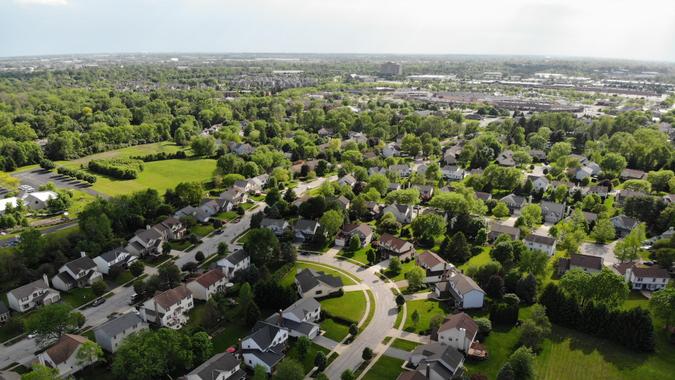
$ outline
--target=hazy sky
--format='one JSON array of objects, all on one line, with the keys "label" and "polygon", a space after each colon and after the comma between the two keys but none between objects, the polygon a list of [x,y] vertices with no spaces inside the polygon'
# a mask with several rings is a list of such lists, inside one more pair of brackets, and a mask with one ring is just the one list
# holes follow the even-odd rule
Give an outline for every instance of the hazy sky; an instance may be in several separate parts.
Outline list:
[{"label": "hazy sky", "polygon": [[318,0],[0,0],[0,56],[76,53],[128,52],[268,52],[375,53],[492,54],[522,54],[606,57],[675,61],[675,0]]}]

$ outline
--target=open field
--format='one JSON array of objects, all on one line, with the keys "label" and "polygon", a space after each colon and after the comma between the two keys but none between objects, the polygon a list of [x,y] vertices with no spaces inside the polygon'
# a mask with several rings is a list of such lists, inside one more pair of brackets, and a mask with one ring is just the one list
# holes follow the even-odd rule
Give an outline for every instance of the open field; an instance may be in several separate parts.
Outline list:
[{"label": "open field", "polygon": [[99,153],[69,161],[56,161],[57,166],[64,166],[74,168],[79,168],[80,164],[85,164],[90,161],[96,159],[128,158],[134,156],[141,156],[163,152],[168,153],[174,153],[182,149],[173,142],[162,142],[138,145]]}]

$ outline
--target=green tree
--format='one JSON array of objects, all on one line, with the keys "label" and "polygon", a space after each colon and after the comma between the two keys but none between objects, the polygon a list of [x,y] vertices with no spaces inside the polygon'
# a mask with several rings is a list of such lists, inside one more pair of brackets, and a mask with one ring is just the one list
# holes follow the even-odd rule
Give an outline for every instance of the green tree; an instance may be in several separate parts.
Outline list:
[{"label": "green tree", "polygon": [[567,294],[576,299],[578,303],[583,306],[591,302],[604,304],[611,308],[616,308],[621,306],[629,294],[629,289],[622,276],[616,274],[607,268],[603,268],[600,272],[592,274],[587,273],[578,269],[574,269],[565,273],[561,279],[559,284],[561,289]]},{"label": "green tree", "polygon": [[268,380],[269,376],[268,377],[267,370],[261,365],[257,365],[254,369],[253,380]]},{"label": "green tree", "polygon": [[496,380],[516,380],[515,374],[511,365],[509,362],[506,362],[500,369],[497,376]]},{"label": "green tree", "polygon": [[505,202],[499,201],[498,201],[494,208],[493,207],[492,213],[495,217],[500,218],[504,218],[509,216],[510,214],[508,207]]},{"label": "green tree", "polygon": [[447,260],[453,263],[460,264],[465,263],[471,256],[471,251],[470,246],[467,242],[465,235],[460,231],[454,234],[451,238],[446,237],[441,245],[440,254]]},{"label": "green tree", "polygon": [[158,267],[158,276],[161,289],[168,289],[176,287],[180,284],[181,276],[181,271],[175,264],[172,263]]},{"label": "green tree", "polygon": [[352,370],[348,369],[341,374],[340,380],[354,380],[356,379],[356,375],[354,374]]},{"label": "green tree", "polygon": [[391,274],[396,275],[400,273],[402,269],[401,260],[397,257],[392,257],[389,263],[388,270]]},{"label": "green tree", "polygon": [[617,243],[614,249],[614,254],[621,262],[634,261],[638,259],[642,244],[642,243],[646,238],[645,227],[645,223],[640,223],[637,227],[632,230],[625,238]]},{"label": "green tree", "polygon": [[305,336],[300,336],[296,342],[296,346],[300,359],[304,360],[311,346],[311,341]]},{"label": "green tree", "polygon": [[365,347],[362,352],[362,359],[365,361],[369,361],[372,359],[373,355],[373,351],[371,348],[367,347]]},{"label": "green tree", "polygon": [[280,245],[278,239],[271,230],[264,228],[259,229],[252,229],[248,234],[248,238],[242,248],[251,256],[251,260],[256,266],[261,267],[277,259],[280,252]]},{"label": "green tree", "polygon": [[619,154],[610,152],[605,155],[601,160],[599,164],[604,174],[613,177],[618,177],[621,172],[626,168],[627,163],[625,158]]},{"label": "green tree", "polygon": [[651,309],[656,317],[662,319],[665,323],[666,327],[672,326],[675,321],[675,288],[671,287],[667,287],[652,293],[652,294],[649,304]]},{"label": "green tree", "polygon": [[101,279],[95,281],[92,285],[92,290],[95,295],[99,297],[103,295],[107,290],[107,284]]},{"label": "green tree", "polygon": [[520,254],[520,258],[518,264],[518,268],[521,272],[526,273],[531,273],[536,276],[540,276],[545,273],[546,267],[548,260],[548,256],[545,252],[538,250],[532,250],[528,249]]},{"label": "green tree", "polygon": [[536,204],[526,204],[521,210],[521,214],[519,218],[525,226],[530,227],[530,228],[538,225],[542,223],[542,211],[540,206]]},{"label": "green tree", "polygon": [[216,146],[215,140],[212,136],[206,135],[208,136],[194,136],[190,142],[190,146],[195,156],[213,156],[215,152]]},{"label": "green tree", "polygon": [[374,174],[368,178],[368,189],[372,188],[378,191],[380,195],[386,194],[390,183],[389,179],[385,175],[381,174]]},{"label": "green tree", "polygon": [[194,363],[200,363],[204,362],[210,358],[214,353],[214,348],[212,340],[210,336],[204,331],[200,331],[195,333],[191,338],[191,348],[194,355]]},{"label": "green tree", "polygon": [[186,371],[194,366],[194,357],[190,337],[182,332],[165,328],[157,330],[146,330],[131,335],[122,342],[115,355],[112,366],[112,373],[116,378],[134,380],[147,380],[163,378],[175,371]]},{"label": "green tree", "polygon": [[425,270],[419,267],[415,266],[404,274],[404,276],[408,283],[410,289],[419,289],[423,287],[425,283],[426,275]]},{"label": "green tree", "polygon": [[405,299],[403,295],[399,293],[399,294],[396,295],[395,300],[396,303],[399,308],[400,309],[405,303]]},{"label": "green tree", "polygon": [[547,337],[551,331],[551,324],[546,314],[546,310],[544,306],[535,303],[531,308],[531,313],[529,318],[524,321],[520,328],[521,332],[520,341],[523,345],[529,347],[534,350],[538,350],[543,339]]},{"label": "green tree", "polygon": [[602,244],[615,238],[615,228],[612,222],[607,218],[602,218],[597,221],[593,230],[591,233],[591,236],[597,243]]},{"label": "green tree", "polygon": [[16,247],[16,251],[18,255],[24,262],[27,267],[34,267],[43,256],[46,245],[46,240],[40,231],[33,228],[31,228],[21,233],[19,242]]},{"label": "green tree", "polygon": [[61,377],[57,369],[53,368],[40,364],[34,364],[31,371],[22,375],[21,376],[21,380],[59,380]]},{"label": "green tree", "polygon": [[282,380],[302,380],[304,377],[304,370],[301,364],[295,360],[290,358],[286,358],[279,364],[276,370],[275,379]]},{"label": "green tree", "polygon": [[31,313],[24,321],[24,330],[33,332],[38,335],[36,339],[40,345],[54,341],[64,334],[75,330],[78,326],[78,312],[73,312],[72,308],[65,304],[59,303],[44,306]]},{"label": "green tree", "polygon": [[144,271],[145,267],[143,263],[139,260],[135,260],[132,264],[129,265],[129,270],[131,274],[135,277],[137,277],[141,275]]},{"label": "green tree", "polygon": [[568,156],[572,151],[572,147],[570,143],[564,142],[556,142],[551,148],[548,154],[548,160],[551,162],[556,162],[559,158]]},{"label": "green tree", "polygon": [[361,240],[358,234],[355,234],[350,238],[348,247],[349,251],[354,252],[360,249],[361,247]]},{"label": "green tree", "polygon": [[414,205],[418,204],[420,200],[420,194],[418,188],[408,188],[410,189],[395,190],[388,193],[385,199],[387,204],[393,204]]},{"label": "green tree", "polygon": [[354,323],[352,323],[349,327],[349,331],[350,335],[354,336],[358,335],[359,331],[359,330],[358,326]]},{"label": "green tree", "polygon": [[323,214],[319,220],[319,224],[323,227],[328,236],[332,238],[336,235],[343,223],[344,218],[341,212],[334,210],[329,210]]},{"label": "green tree", "polygon": [[102,348],[97,344],[91,341],[87,341],[81,345],[76,356],[77,363],[81,365],[88,365],[97,361],[103,358],[104,354]]},{"label": "green tree", "polygon": [[319,371],[323,371],[326,367],[327,363],[327,359],[325,353],[322,351],[318,351],[315,356],[314,360],[314,364],[317,368]]},{"label": "green tree", "polygon": [[446,223],[445,219],[439,215],[431,213],[429,213],[416,217],[412,222],[411,226],[414,237],[422,242],[433,243],[435,237],[441,234],[445,231]]},{"label": "green tree", "polygon": [[534,378],[534,356],[530,348],[524,347],[520,347],[514,352],[510,355],[508,362],[513,369],[515,379],[522,380],[529,380]]},{"label": "green tree", "polygon": [[418,310],[416,308],[411,315],[411,320],[413,324],[413,326],[417,326],[420,320],[420,315]]}]

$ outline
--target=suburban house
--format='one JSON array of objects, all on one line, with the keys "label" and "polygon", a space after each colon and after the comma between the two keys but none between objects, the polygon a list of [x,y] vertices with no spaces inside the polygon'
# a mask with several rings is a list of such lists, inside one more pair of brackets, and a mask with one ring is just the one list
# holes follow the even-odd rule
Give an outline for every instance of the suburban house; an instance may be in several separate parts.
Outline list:
[{"label": "suburban house", "polygon": [[344,225],[341,230],[338,234],[335,240],[335,244],[339,246],[348,246],[350,239],[354,236],[358,236],[361,243],[361,247],[367,246],[371,241],[373,236],[373,232],[372,228],[368,225],[364,223],[356,224],[349,223]]},{"label": "suburban house", "polygon": [[80,258],[70,261],[59,268],[59,272],[52,278],[52,286],[57,289],[63,291],[68,291],[74,288],[81,288],[91,286],[97,279],[102,279],[102,275],[98,270],[97,264],[82,251]]},{"label": "suburban house", "polygon": [[174,329],[180,329],[188,320],[187,314],[194,306],[194,300],[192,294],[184,284],[157,294],[154,297],[144,302],[140,309],[140,316],[145,322],[154,323],[162,327],[168,327]]},{"label": "suburban house", "polygon": [[566,206],[563,204],[547,201],[541,201],[540,205],[543,217],[545,222],[552,223],[556,223],[563,219],[565,215]]},{"label": "suburban house", "polygon": [[319,226],[320,226],[318,222],[313,220],[303,219],[299,219],[296,223],[294,227],[294,236],[296,240],[301,241],[311,241],[316,233]]},{"label": "suburban house", "polygon": [[231,187],[231,188],[223,192],[219,195],[219,199],[226,201],[231,205],[236,206],[247,201],[248,197],[247,192],[239,188]]},{"label": "suburban house", "polygon": [[396,190],[400,190],[402,189],[402,185],[400,183],[396,182],[391,182],[388,187],[387,190],[387,192],[396,191]]},{"label": "suburban house", "polygon": [[36,280],[30,283],[14,289],[8,292],[7,295],[8,306],[12,309],[19,312],[25,312],[41,305],[46,305],[58,302],[60,299],[60,292],[49,287],[49,282],[45,273],[42,279]]},{"label": "suburban house", "polygon": [[545,152],[541,150],[537,149],[531,149],[529,152],[530,155],[535,161],[542,162],[546,161],[547,157]]},{"label": "suburban house", "polygon": [[246,143],[242,143],[230,142],[228,145],[229,150],[234,153],[240,156],[244,155],[248,155],[252,154],[255,150],[250,144]]},{"label": "suburban house", "polygon": [[341,195],[335,199],[338,204],[344,209],[347,210],[350,208],[351,202],[349,199],[342,195]]},{"label": "suburban house", "polygon": [[397,144],[393,142],[386,144],[385,146],[382,150],[382,155],[386,158],[387,158],[400,155],[400,150]]},{"label": "suburban house", "polygon": [[477,285],[473,279],[457,271],[453,271],[445,278],[435,284],[434,290],[436,298],[443,300],[453,299],[456,307],[460,309],[482,308],[484,300],[485,292]]},{"label": "suburban house", "polygon": [[250,257],[243,249],[239,249],[222,259],[218,260],[217,265],[223,272],[228,279],[232,279],[238,271],[244,270],[250,267],[251,262]]},{"label": "suburban house", "polygon": [[180,240],[184,238],[187,231],[187,229],[179,219],[174,217],[169,217],[163,221],[153,226],[153,228],[160,232],[165,240]]},{"label": "suburban house", "polygon": [[67,378],[84,368],[94,363],[98,358],[91,360],[77,356],[82,346],[91,341],[84,336],[69,334],[63,334],[56,343],[37,356],[37,361],[41,364],[57,370],[60,378]]},{"label": "suburban house", "polygon": [[624,278],[629,284],[630,288],[634,290],[641,290],[654,291],[662,289],[666,287],[670,280],[670,276],[667,270],[657,266],[645,267],[634,265],[625,267]]},{"label": "suburban house", "polygon": [[[174,217],[179,219],[187,217],[193,218],[200,223],[204,223],[208,222],[212,214],[206,209],[202,207],[196,207],[189,205],[177,211],[174,215]],[[232,209],[232,204],[227,201],[220,199],[215,201],[219,208],[223,210],[228,211]]]},{"label": "suburban house", "polygon": [[373,166],[368,169],[368,175],[371,176],[375,174],[381,174],[386,175],[387,173],[387,169],[385,168]]},{"label": "suburban house", "polygon": [[593,169],[589,167],[585,166],[580,167],[575,169],[571,169],[568,173],[573,172],[574,178],[578,181],[582,181],[587,178],[589,178],[593,176]]},{"label": "suburban house", "polygon": [[428,380],[447,380],[457,378],[463,373],[464,356],[455,347],[439,343],[434,342],[416,347],[412,352],[409,359],[409,364],[413,367]]},{"label": "suburban house", "polygon": [[287,329],[291,337],[296,337],[305,336],[312,339],[319,335],[320,331],[320,327],[317,322],[321,317],[321,304],[312,297],[306,297],[300,299],[284,310],[274,314],[267,318],[266,323],[275,324]]},{"label": "suburban house", "polygon": [[586,255],[580,254],[573,254],[568,258],[560,258],[557,264],[557,272],[560,277],[569,270],[575,269],[579,269],[585,272],[592,273],[601,271],[603,267],[603,260],[601,256]]},{"label": "suburban house", "polygon": [[295,283],[300,297],[313,297],[320,298],[332,295],[341,291],[343,286],[342,280],[340,277],[327,274],[321,271],[316,271],[309,268],[305,268],[297,272],[295,279]]},{"label": "suburban house", "polygon": [[475,192],[475,195],[476,197],[484,202],[486,202],[491,199],[492,199],[492,194],[484,192]]},{"label": "suburban house", "polygon": [[265,369],[267,373],[272,373],[274,368],[284,357],[289,335],[288,330],[275,324],[259,321],[254,327],[251,333],[242,340],[241,344],[241,348],[245,365],[253,369],[260,364]]},{"label": "suburban house", "polygon": [[144,255],[158,256],[162,254],[162,247],[165,241],[164,236],[157,230],[148,226],[147,228],[136,231],[135,235],[130,239],[125,249],[126,251],[135,256],[146,256]]},{"label": "suburban house", "polygon": [[411,175],[411,168],[407,165],[402,165],[398,164],[400,165],[390,165],[388,168],[388,172],[398,176],[401,177],[407,177]]},{"label": "suburban house", "polygon": [[122,342],[126,338],[130,335],[148,328],[148,326],[135,312],[128,312],[99,326],[94,329],[94,335],[97,343],[105,350],[111,353],[115,353]]},{"label": "suburban house", "polygon": [[390,204],[382,209],[382,215],[385,215],[387,213],[392,213],[395,217],[398,222],[402,224],[409,224],[416,217],[415,212],[413,206],[397,204]]},{"label": "suburban house", "polygon": [[227,352],[223,352],[215,355],[187,374],[179,378],[179,380],[245,380],[247,376],[245,371],[241,367],[241,361],[235,354]]},{"label": "suburban house", "polygon": [[507,206],[512,214],[518,214],[523,206],[527,203],[527,198],[523,197],[513,194],[510,194],[500,199],[500,201],[504,202]]},{"label": "suburban house", "polygon": [[646,179],[647,175],[644,171],[633,169],[626,168],[621,172],[620,177],[623,180],[638,179],[638,180],[642,179]]},{"label": "suburban house", "polygon": [[386,259],[393,256],[397,257],[401,260],[412,258],[416,251],[414,245],[409,242],[387,233],[383,233],[376,244],[381,254],[383,254]]},{"label": "suburban house", "polygon": [[269,229],[277,236],[281,236],[289,227],[289,223],[285,219],[281,219],[263,218],[260,224],[260,228],[265,228]]},{"label": "suburban house", "polygon": [[525,246],[533,250],[537,250],[545,252],[548,256],[552,256],[555,252],[556,244],[556,239],[552,237],[536,234],[531,234],[523,239]]},{"label": "suburban house", "polygon": [[510,150],[506,150],[502,152],[501,152],[496,159],[497,163],[501,166],[512,167],[516,164],[514,159],[513,158],[513,152]]},{"label": "suburban house", "polygon": [[546,191],[550,185],[550,183],[548,179],[544,176],[529,175],[527,178],[532,184],[533,185],[533,189],[537,191]]},{"label": "suburban house", "polygon": [[426,271],[426,283],[435,283],[441,280],[444,274],[449,270],[454,270],[455,267],[451,264],[447,263],[445,260],[435,253],[430,251],[425,251],[415,257],[416,264]]},{"label": "suburban house", "polygon": [[466,175],[466,171],[460,167],[455,165],[447,165],[442,168],[441,171],[444,178],[450,181],[459,181],[463,180]]},{"label": "suburban house", "polygon": [[206,301],[210,299],[212,295],[225,290],[225,286],[228,282],[228,279],[221,269],[212,269],[193,280],[188,283],[187,287],[190,291],[195,299]]},{"label": "suburban house", "polygon": [[4,302],[0,300],[0,324],[3,324],[9,320],[10,316],[10,311],[7,307]]},{"label": "suburban house", "polygon": [[131,257],[135,257],[126,252],[125,248],[119,247],[105,252],[98,256],[93,259],[93,260],[97,267],[99,272],[105,274],[109,274],[111,269],[117,267],[121,268],[125,268],[129,263]]},{"label": "suburban house", "polygon": [[593,194],[597,195],[603,199],[607,197],[609,193],[609,190],[607,186],[595,185],[597,186],[592,186],[588,187],[587,194]]},{"label": "suburban house", "polygon": [[434,194],[434,187],[429,185],[419,185],[415,186],[419,191],[421,200],[425,202],[430,201]]},{"label": "suburban house", "polygon": [[39,210],[47,208],[49,200],[58,198],[58,193],[51,191],[39,191],[25,194],[22,198],[24,205],[29,208],[33,210]]},{"label": "suburban house", "polygon": [[381,213],[381,205],[374,201],[366,201],[365,205],[367,212],[365,216],[371,220],[377,218]]},{"label": "suburban house", "polygon": [[520,230],[519,228],[497,223],[489,223],[488,228],[489,232],[488,233],[488,240],[493,242],[501,235],[507,235],[513,240],[518,240],[520,236]]},{"label": "suburban house", "polygon": [[610,219],[615,228],[618,237],[622,237],[628,235],[631,231],[637,227],[639,223],[636,219],[629,217],[625,215],[619,215]]},{"label": "suburban house", "polygon": [[347,174],[339,179],[338,182],[339,185],[348,185],[349,187],[353,187],[357,182],[357,181],[351,174]]},{"label": "suburban house", "polygon": [[468,353],[469,349],[474,341],[478,332],[478,326],[474,320],[467,314],[463,312],[447,316],[444,321],[439,327],[435,334],[432,333],[432,339],[440,343],[453,347],[459,351],[466,353]]},{"label": "suburban house", "polygon": [[448,165],[456,165],[458,161],[457,160],[457,152],[452,149],[447,149],[444,153],[443,157],[443,161]]},{"label": "suburban house", "polygon": [[616,201],[617,201],[619,205],[625,205],[626,201],[631,198],[640,197],[645,197],[649,196],[649,195],[641,191],[636,191],[628,189],[624,189],[617,192]]}]

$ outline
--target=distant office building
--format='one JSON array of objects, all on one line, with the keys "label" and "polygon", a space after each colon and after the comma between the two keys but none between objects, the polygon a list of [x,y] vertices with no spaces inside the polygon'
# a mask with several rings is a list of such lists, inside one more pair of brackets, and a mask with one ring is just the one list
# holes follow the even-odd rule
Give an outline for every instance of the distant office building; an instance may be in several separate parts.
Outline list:
[{"label": "distant office building", "polygon": [[380,74],[384,76],[397,76],[402,75],[402,65],[398,63],[394,62],[387,62],[383,64],[382,64],[380,68]]}]

